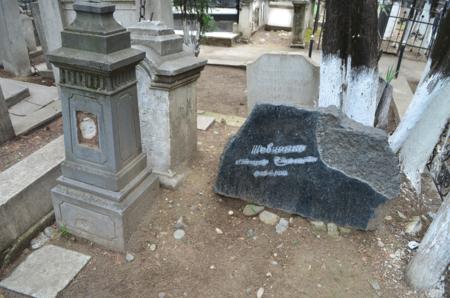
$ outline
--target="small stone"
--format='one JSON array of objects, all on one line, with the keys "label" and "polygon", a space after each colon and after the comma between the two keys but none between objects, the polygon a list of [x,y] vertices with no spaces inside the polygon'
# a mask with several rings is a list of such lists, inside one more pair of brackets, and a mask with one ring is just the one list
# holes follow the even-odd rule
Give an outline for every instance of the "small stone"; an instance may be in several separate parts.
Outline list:
[{"label": "small stone", "polygon": [[262,288],[259,288],[256,294],[257,298],[262,298],[264,293],[264,288],[260,287]]},{"label": "small stone", "polygon": [[328,223],[327,226],[328,235],[334,237],[339,237],[339,233],[337,225],[333,223]]},{"label": "small stone", "polygon": [[313,230],[318,231],[323,231],[323,232],[327,231],[327,229],[325,223],[322,221],[310,221],[311,224],[313,228]]},{"label": "small stone", "polygon": [[276,261],[271,261],[271,263],[273,266],[277,266],[278,264],[278,262]]},{"label": "small stone", "polygon": [[48,238],[53,239],[58,234],[58,230],[52,226],[48,226],[50,227],[45,228],[44,233]]},{"label": "small stone", "polygon": [[421,219],[419,216],[415,216],[411,218],[411,219],[407,224],[405,228],[405,231],[407,235],[413,236],[417,235],[421,230],[422,228],[422,224]]},{"label": "small stone", "polygon": [[31,246],[32,250],[35,250],[40,248],[44,246],[50,239],[50,238],[43,233],[40,233],[37,237],[31,240]]},{"label": "small stone", "polygon": [[155,251],[157,247],[156,244],[150,244],[149,248],[151,252],[152,251]]},{"label": "small stone", "polygon": [[254,229],[249,229],[248,231],[247,229],[246,236],[247,238],[251,239],[255,239],[256,237],[256,233]]},{"label": "small stone", "polygon": [[380,291],[381,289],[380,285],[379,285],[378,281],[374,280],[369,280],[369,282],[372,287],[375,291]]},{"label": "small stone", "polygon": [[349,228],[342,227],[338,227],[339,232],[342,234],[350,234],[352,230]]},{"label": "small stone", "polygon": [[176,240],[180,240],[184,238],[185,236],[185,231],[181,229],[177,229],[173,234],[173,235]]},{"label": "small stone", "polygon": [[397,211],[398,216],[402,219],[405,220],[408,218],[400,211]]},{"label": "small stone", "polygon": [[383,248],[385,246],[383,242],[381,240],[377,240],[377,245],[381,248]]},{"label": "small stone", "polygon": [[391,221],[392,220],[392,216],[386,216],[385,219],[387,221]]},{"label": "small stone", "polygon": [[217,228],[215,230],[217,234],[222,235],[223,233],[223,231],[221,229]]},{"label": "small stone", "polygon": [[267,272],[266,275],[266,277],[269,277],[267,278],[272,277],[272,273],[271,272]]},{"label": "small stone", "polygon": [[234,214],[235,213],[231,210],[229,210],[228,213],[229,216],[233,216]]},{"label": "small stone", "polygon": [[166,297],[166,293],[162,292],[161,291],[158,295],[158,298],[165,298]]},{"label": "small stone", "polygon": [[127,253],[125,258],[127,262],[133,262],[135,258],[134,255],[130,254],[132,253]]},{"label": "small stone", "polygon": [[259,219],[264,223],[270,225],[276,225],[279,219],[278,215],[268,211],[262,211],[259,215]]},{"label": "small stone", "polygon": [[186,226],[183,220],[183,219],[182,215],[177,221],[175,225],[175,229],[184,229]]},{"label": "small stone", "polygon": [[418,248],[420,244],[421,243],[419,243],[415,241],[410,241],[407,246],[410,250],[414,250]]},{"label": "small stone", "polygon": [[215,270],[216,269],[215,265],[211,265],[210,268],[211,270]]},{"label": "small stone", "polygon": [[255,216],[262,212],[265,209],[263,208],[265,207],[251,204],[248,204],[244,207],[243,214],[246,216],[250,217]]},{"label": "small stone", "polygon": [[289,222],[285,218],[281,218],[276,226],[276,233],[281,234],[285,232],[288,228],[289,226]]}]

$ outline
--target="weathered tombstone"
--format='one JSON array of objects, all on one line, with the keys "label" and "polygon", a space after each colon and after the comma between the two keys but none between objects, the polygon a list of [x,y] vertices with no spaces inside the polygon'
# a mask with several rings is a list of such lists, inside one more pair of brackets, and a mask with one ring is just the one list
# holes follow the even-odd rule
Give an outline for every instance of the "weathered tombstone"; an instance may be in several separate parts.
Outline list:
[{"label": "weathered tombstone", "polygon": [[294,7],[294,11],[292,31],[292,37],[293,35],[291,46],[293,48],[305,48],[305,35],[306,23],[305,25],[307,7],[309,3],[309,0],[293,0],[292,3]]},{"label": "weathered tombstone", "polygon": [[365,230],[374,229],[383,216],[383,207],[400,193],[400,184],[398,159],[389,147],[387,134],[381,130],[361,125],[330,108],[317,111],[299,109],[292,107],[268,105],[257,105],[241,129],[226,146],[221,160],[218,177],[215,186],[215,192],[228,197],[236,198],[316,219]]},{"label": "weathered tombstone", "polygon": [[31,65],[29,60],[28,51],[24,36],[22,32],[22,28],[19,16],[19,8],[16,0],[1,0],[0,5],[0,50],[2,50],[1,58],[3,59],[2,63],[5,69],[6,70],[11,72],[17,76],[26,76],[31,74]]},{"label": "weathered tombstone", "polygon": [[62,32],[62,48],[49,54],[50,62],[59,67],[61,72],[61,96],[63,112],[66,159],[62,166],[62,176],[58,180],[58,185],[52,191],[56,219],[59,226],[63,226],[71,233],[88,239],[113,250],[124,251],[129,238],[142,217],[149,208],[160,186],[157,178],[147,166],[146,154],[142,154],[139,121],[135,67],[146,55],[142,52],[131,48],[129,33],[114,20],[113,15],[115,7],[109,4],[90,1],[73,4],[77,15],[76,20]]},{"label": "weathered tombstone", "polygon": [[[45,42],[47,47],[47,51],[50,52],[55,50],[61,47],[62,43],[61,38],[61,33],[64,29],[63,22],[61,14],[61,9],[59,1],[51,0],[38,0],[41,17],[42,27],[44,31],[45,37]],[[60,79],[60,71],[56,68],[52,68],[55,80],[58,83]]]},{"label": "weathered tombstone", "polygon": [[253,0],[241,0],[240,2],[239,21],[238,23],[239,29],[238,29],[241,34],[241,38],[245,41],[249,40],[253,32],[252,21],[251,23],[252,14],[251,7]]},{"label": "weathered tombstone", "polygon": [[206,60],[196,58],[189,52],[183,50],[183,39],[175,34],[173,30],[159,22],[142,22],[128,28],[131,33],[133,47],[146,52],[146,59],[137,67],[138,91],[143,146],[154,172],[158,174],[162,185],[169,188],[175,188],[180,185],[192,160],[197,144],[197,134],[196,82],[202,70],[206,64]]},{"label": "weathered tombstone", "polygon": [[312,60],[299,54],[289,53],[290,54],[273,53],[268,54],[264,54],[255,61],[247,66],[247,97],[249,112],[257,104],[265,103],[278,105],[279,104],[298,107],[314,107],[317,102],[319,94],[320,72],[319,66],[315,64]]},{"label": "weathered tombstone", "polygon": [[47,53],[48,55],[48,48],[42,21],[41,16],[39,4],[38,2],[31,2],[30,5],[34,22],[42,50],[44,54],[44,58],[48,69],[52,69],[52,67],[48,60]]},{"label": "weathered tombstone", "polygon": [[32,52],[37,50],[37,45],[34,30],[33,18],[30,17],[25,14],[21,13],[20,12],[19,16],[22,27],[22,32],[29,51]]},{"label": "weathered tombstone", "polygon": [[8,111],[8,109],[2,90],[0,85],[0,144],[2,144],[15,136],[14,130],[12,125]]}]

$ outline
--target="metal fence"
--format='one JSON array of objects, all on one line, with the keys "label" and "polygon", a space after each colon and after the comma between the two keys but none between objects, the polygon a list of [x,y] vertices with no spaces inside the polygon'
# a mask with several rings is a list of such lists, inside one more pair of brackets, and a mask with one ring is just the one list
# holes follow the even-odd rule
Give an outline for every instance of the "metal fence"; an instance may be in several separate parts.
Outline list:
[{"label": "metal fence", "polygon": [[427,2],[421,7],[414,3],[410,5],[406,3],[395,2],[394,4],[388,5],[380,4],[379,31],[381,39],[381,51],[397,55],[403,55],[403,52],[407,54],[425,58],[428,56],[433,43],[436,30],[440,19],[441,13],[438,8],[432,9],[430,2]]}]

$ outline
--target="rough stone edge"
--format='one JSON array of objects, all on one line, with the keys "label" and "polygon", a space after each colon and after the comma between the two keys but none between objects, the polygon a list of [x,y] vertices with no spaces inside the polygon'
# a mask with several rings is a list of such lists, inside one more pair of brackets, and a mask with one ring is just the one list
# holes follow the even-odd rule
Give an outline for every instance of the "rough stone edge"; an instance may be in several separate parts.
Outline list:
[{"label": "rough stone edge", "polygon": [[39,220],[39,221],[32,226],[24,233],[19,237],[7,248],[0,254],[0,269],[7,266],[13,262],[29,244],[31,240],[37,236],[44,228],[52,224],[55,220],[55,214],[53,210],[52,211]]}]

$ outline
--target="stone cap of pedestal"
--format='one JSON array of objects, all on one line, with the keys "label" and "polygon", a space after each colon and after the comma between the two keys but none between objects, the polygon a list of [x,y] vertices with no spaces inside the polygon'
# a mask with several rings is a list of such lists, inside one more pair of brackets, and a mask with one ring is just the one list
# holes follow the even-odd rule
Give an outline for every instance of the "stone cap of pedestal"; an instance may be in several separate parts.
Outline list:
[{"label": "stone cap of pedestal", "polygon": [[141,22],[127,28],[131,33],[132,47],[146,52],[146,57],[142,66],[152,75],[152,85],[164,88],[172,88],[181,82],[191,81],[196,79],[206,64],[207,60],[194,57],[192,53],[183,49],[183,38],[175,34],[173,30],[169,28],[159,21],[155,22]]},{"label": "stone cap of pedestal", "polygon": [[145,22],[140,22],[127,28],[131,34],[132,44],[135,45],[143,45],[151,48],[155,51],[157,55],[161,56],[165,56],[178,53],[183,51],[183,38],[175,34],[174,30],[169,28],[161,22],[157,21],[143,21]]},{"label": "stone cap of pedestal", "polygon": [[62,41],[62,47],[70,48],[106,54],[125,49],[131,46],[129,32],[114,19],[113,14],[116,6],[100,2],[80,2],[73,5],[76,15],[75,20],[61,33]]},{"label": "stone cap of pedestal", "polygon": [[145,58],[145,53],[141,51],[131,48],[114,52],[110,54],[104,54],[68,48],[60,48],[48,54],[49,61],[59,67],[67,69],[86,71],[107,75],[110,73],[122,68],[136,65]]}]

